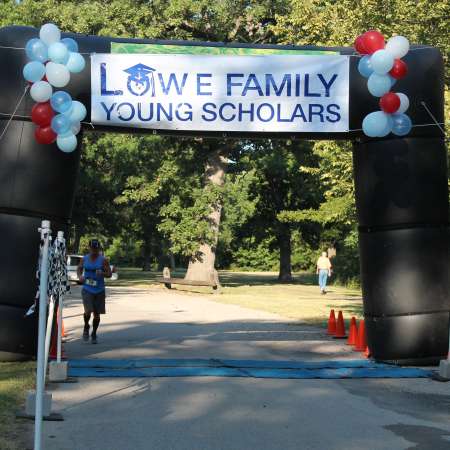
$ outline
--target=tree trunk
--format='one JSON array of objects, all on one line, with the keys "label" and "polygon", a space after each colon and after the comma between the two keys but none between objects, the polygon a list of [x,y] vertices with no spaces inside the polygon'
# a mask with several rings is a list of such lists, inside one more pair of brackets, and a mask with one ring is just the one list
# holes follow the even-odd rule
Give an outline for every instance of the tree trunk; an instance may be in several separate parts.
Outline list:
[{"label": "tree trunk", "polygon": [[175,266],[176,267],[174,254],[171,252],[169,252],[170,269],[173,270],[175,270]]},{"label": "tree trunk", "polygon": [[[222,205],[219,203],[211,206],[211,212],[208,217],[208,221],[210,222],[214,237],[212,244],[206,243],[201,243],[199,247],[198,257],[189,261],[188,269],[185,278],[186,280],[201,281],[217,281],[217,275],[215,269],[216,248],[218,239],[221,215]],[[210,184],[221,187],[224,183],[227,165],[227,159],[221,155],[221,148],[210,153],[206,163],[205,174],[205,189],[208,189]]]},{"label": "tree trunk", "polygon": [[145,271],[150,271],[151,269],[151,240],[147,238],[146,238],[144,242],[143,249],[143,259],[142,270]]},{"label": "tree trunk", "polygon": [[74,240],[72,248],[74,253],[77,254],[80,252],[80,242],[81,238],[84,233],[84,226],[79,225],[75,225],[74,234]]},{"label": "tree trunk", "polygon": [[291,263],[291,230],[289,224],[280,224],[280,228],[278,236],[278,241],[280,253],[280,263],[278,280],[281,282],[292,282]]}]

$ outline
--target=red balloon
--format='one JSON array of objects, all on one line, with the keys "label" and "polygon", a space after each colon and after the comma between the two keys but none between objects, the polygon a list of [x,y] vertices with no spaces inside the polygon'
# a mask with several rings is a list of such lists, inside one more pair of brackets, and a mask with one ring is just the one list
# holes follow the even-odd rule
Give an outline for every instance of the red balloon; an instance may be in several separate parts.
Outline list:
[{"label": "red balloon", "polygon": [[392,77],[396,79],[400,79],[404,77],[407,74],[408,70],[407,64],[402,60],[400,59],[394,59],[394,64],[392,68],[389,73]]},{"label": "red balloon", "polygon": [[400,102],[400,97],[396,94],[392,92],[388,92],[381,97],[379,103],[380,107],[384,112],[389,114],[394,113],[399,109],[401,101]]},{"label": "red balloon", "polygon": [[384,37],[379,31],[371,30],[366,32],[362,35],[362,39],[363,45],[367,53],[371,54],[378,50],[385,48],[385,42]]},{"label": "red balloon", "polygon": [[50,125],[51,121],[55,114],[51,106],[49,101],[45,102],[37,103],[33,106],[31,113],[31,117],[33,122],[38,125],[42,127],[46,127],[46,126]]},{"label": "red balloon", "polygon": [[362,54],[366,54],[368,53],[364,46],[363,39],[362,35],[360,35],[355,39],[354,46],[354,47],[358,53]]},{"label": "red balloon", "polygon": [[50,144],[56,141],[57,136],[50,126],[46,126],[44,127],[37,127],[35,130],[35,137],[37,142],[41,144]]}]

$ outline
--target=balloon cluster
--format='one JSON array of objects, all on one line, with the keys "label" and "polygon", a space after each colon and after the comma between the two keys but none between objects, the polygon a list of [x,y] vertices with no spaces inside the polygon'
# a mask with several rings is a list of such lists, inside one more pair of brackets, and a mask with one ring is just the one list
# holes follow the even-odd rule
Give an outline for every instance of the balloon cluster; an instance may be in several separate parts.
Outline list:
[{"label": "balloon cluster", "polygon": [[79,73],[85,68],[85,59],[78,51],[78,43],[71,38],[61,39],[61,33],[56,25],[49,23],[40,27],[39,38],[30,39],[27,43],[25,49],[29,62],[23,67],[23,75],[26,80],[31,83],[30,95],[37,103],[33,106],[31,114],[32,121],[36,124],[35,137],[40,144],[50,144],[56,141],[58,148],[64,152],[73,152],[77,146],[77,136],[81,127],[80,123],[86,116],[86,108],[81,102],[72,100],[70,94],[62,90],[58,90],[54,92],[54,88],[63,88],[70,82],[70,73]]},{"label": "balloon cluster", "polygon": [[397,81],[405,76],[408,70],[407,64],[401,58],[409,52],[409,42],[404,36],[392,36],[386,43],[383,35],[375,30],[370,30],[356,38],[354,45],[357,52],[364,56],[360,60],[358,66],[359,73],[368,79],[368,90],[374,97],[380,97],[379,103],[381,111],[372,112],[365,117],[362,124],[363,132],[370,137],[384,137],[391,132],[396,135],[403,136],[409,133],[412,127],[411,119],[405,113],[409,106],[409,99],[405,94],[391,92],[391,88]]}]

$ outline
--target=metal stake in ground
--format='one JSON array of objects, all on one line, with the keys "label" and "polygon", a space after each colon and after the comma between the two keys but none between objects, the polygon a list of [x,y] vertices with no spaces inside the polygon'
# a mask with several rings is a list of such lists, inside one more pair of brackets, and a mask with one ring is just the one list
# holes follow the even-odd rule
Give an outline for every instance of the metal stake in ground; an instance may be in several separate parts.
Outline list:
[{"label": "metal stake in ground", "polygon": [[51,232],[50,225],[50,221],[42,221],[41,229],[39,229],[43,243],[42,257],[40,271],[39,302],[38,337],[37,367],[36,382],[35,430],[34,441],[34,450],[41,450],[42,438],[43,406],[45,367],[45,341],[47,302],[48,259],[49,243]]}]

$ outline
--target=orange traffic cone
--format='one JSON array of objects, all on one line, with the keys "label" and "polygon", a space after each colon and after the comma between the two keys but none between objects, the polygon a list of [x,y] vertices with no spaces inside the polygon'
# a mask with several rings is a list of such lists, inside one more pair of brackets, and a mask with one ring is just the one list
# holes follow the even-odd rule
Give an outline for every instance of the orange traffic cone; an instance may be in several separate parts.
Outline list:
[{"label": "orange traffic cone", "polygon": [[365,330],[365,323],[363,318],[359,323],[358,331],[357,342],[354,348],[354,351],[358,351],[363,352],[366,350],[367,344]]},{"label": "orange traffic cone", "polygon": [[342,311],[339,311],[336,326],[336,331],[334,337],[334,338],[341,339],[346,338],[345,327]]},{"label": "orange traffic cone", "polygon": [[62,317],[61,322],[61,334],[62,338],[66,337],[65,329],[64,325],[64,321]]},{"label": "orange traffic cone", "polygon": [[329,318],[328,323],[327,334],[330,335],[334,335],[336,332],[336,322],[335,313],[334,309],[331,309]]},{"label": "orange traffic cone", "polygon": [[349,334],[347,342],[347,345],[356,345],[357,335],[357,330],[356,321],[355,317],[352,317],[350,323]]}]

